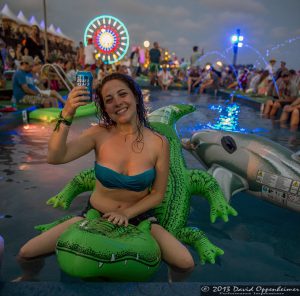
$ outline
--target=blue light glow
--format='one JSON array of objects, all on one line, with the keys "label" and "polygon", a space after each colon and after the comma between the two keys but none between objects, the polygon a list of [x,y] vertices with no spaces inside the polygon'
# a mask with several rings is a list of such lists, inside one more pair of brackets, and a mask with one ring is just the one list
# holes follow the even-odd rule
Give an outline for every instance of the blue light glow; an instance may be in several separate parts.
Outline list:
[{"label": "blue light glow", "polygon": [[244,36],[233,35],[231,38],[231,41],[233,44],[238,43],[238,46],[241,47],[243,46],[239,46],[239,43],[244,40]]},{"label": "blue light glow", "polygon": [[238,39],[237,35],[233,35],[231,38],[232,43],[236,43]]},{"label": "blue light glow", "polygon": [[185,126],[180,128],[180,137],[186,137],[200,130],[207,129],[220,130],[237,132],[244,133],[251,133],[251,131],[244,128],[239,127],[239,122],[240,106],[235,103],[231,103],[228,101],[225,106],[219,105],[209,105],[208,108],[209,110],[218,112],[214,119],[214,122],[202,123],[197,123],[192,126]]}]

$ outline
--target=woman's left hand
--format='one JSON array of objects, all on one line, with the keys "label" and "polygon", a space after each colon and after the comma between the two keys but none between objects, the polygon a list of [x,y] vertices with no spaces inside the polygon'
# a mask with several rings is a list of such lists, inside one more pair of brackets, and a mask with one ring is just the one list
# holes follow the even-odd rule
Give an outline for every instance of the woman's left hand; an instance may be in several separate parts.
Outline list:
[{"label": "woman's left hand", "polygon": [[128,218],[125,214],[118,212],[107,212],[109,213],[105,213],[102,217],[106,219],[112,223],[117,225],[122,226],[120,225],[128,226]]}]

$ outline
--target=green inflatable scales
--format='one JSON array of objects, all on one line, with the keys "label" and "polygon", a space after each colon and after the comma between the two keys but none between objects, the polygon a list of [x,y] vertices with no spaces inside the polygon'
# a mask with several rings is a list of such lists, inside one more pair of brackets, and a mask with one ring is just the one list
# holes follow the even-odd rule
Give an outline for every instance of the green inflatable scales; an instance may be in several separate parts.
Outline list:
[{"label": "green inflatable scales", "polygon": [[[41,108],[30,112],[29,115],[29,119],[32,120],[47,122],[49,123],[54,121],[58,118],[59,114],[62,110],[58,108]],[[96,114],[96,107],[94,103],[90,103],[84,106],[80,106],[76,111],[75,118],[91,115]]]},{"label": "green inflatable scales", "polygon": [[[143,221],[136,227],[130,224],[126,227],[117,226],[101,218],[97,211],[92,209],[87,214],[87,218],[72,225],[61,235],[57,243],[56,251],[57,259],[62,270],[71,275],[82,278],[95,278],[101,276],[101,278],[117,281],[145,281],[158,269],[161,259],[160,249],[157,243],[150,233],[151,221]],[[90,214],[94,214],[92,218]]]},{"label": "green inflatable scales", "polygon": [[[194,247],[198,252],[202,265],[206,262],[215,263],[216,257],[225,253],[209,241],[204,232],[195,227],[187,227],[186,225],[190,208],[190,200],[192,195],[200,195],[208,200],[211,208],[210,215],[211,222],[215,222],[217,217],[221,217],[224,221],[228,221],[228,215],[237,215],[237,213],[227,202],[217,182],[211,175],[204,171],[187,169],[182,153],[181,144],[176,132],[175,125],[178,120],[185,115],[191,113],[196,109],[191,105],[173,105],[158,109],[149,115],[150,124],[153,129],[167,138],[170,145],[170,165],[167,189],[163,202],[155,209],[155,215],[159,220],[161,225],[182,242]],[[94,169],[83,171],[76,176],[64,187],[62,191],[50,199],[46,202],[56,207],[60,206],[66,209],[69,207],[75,197],[80,193],[93,190],[95,186],[95,178]],[[42,227],[40,229],[46,230],[48,227]]]}]

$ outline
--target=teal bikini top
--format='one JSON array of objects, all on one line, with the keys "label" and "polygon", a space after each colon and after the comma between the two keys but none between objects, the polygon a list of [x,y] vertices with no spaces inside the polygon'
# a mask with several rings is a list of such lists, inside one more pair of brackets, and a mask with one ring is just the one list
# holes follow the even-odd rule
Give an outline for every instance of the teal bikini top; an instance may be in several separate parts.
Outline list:
[{"label": "teal bikini top", "polygon": [[152,168],[141,173],[133,176],[129,176],[119,173],[96,162],[95,163],[95,172],[96,178],[100,181],[102,185],[108,188],[112,188],[125,189],[138,192],[142,191],[151,186],[155,178],[156,174],[155,168]]}]

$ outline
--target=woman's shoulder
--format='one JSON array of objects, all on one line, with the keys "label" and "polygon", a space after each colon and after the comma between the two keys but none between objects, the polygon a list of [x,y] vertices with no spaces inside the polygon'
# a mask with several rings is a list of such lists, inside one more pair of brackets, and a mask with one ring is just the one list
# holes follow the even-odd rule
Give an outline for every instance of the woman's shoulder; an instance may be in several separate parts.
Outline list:
[{"label": "woman's shoulder", "polygon": [[160,134],[155,131],[148,128],[145,128],[145,136],[150,139],[151,143],[157,147],[159,149],[161,149],[163,145],[169,146],[167,145],[169,145],[168,141],[166,137]]},{"label": "woman's shoulder", "polygon": [[89,136],[96,136],[103,135],[107,133],[108,133],[109,129],[102,123],[94,123],[96,124],[92,124],[92,126],[87,129],[83,132],[84,135]]}]

